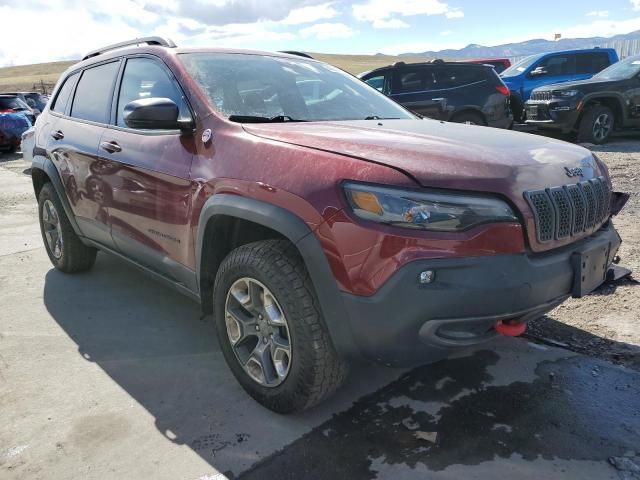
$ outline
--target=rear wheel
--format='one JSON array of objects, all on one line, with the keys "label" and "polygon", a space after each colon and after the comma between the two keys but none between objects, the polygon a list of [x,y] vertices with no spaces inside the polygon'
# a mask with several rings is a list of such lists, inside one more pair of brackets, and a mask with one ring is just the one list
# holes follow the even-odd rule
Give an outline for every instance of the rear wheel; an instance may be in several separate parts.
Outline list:
[{"label": "rear wheel", "polygon": [[38,195],[40,228],[47,253],[54,267],[66,273],[74,273],[89,270],[95,262],[97,250],[93,248],[85,246],[74,231],[69,221],[59,198],[51,183],[45,183]]},{"label": "rear wheel", "polygon": [[223,262],[217,274],[214,289],[214,317],[219,341],[226,361],[239,383],[253,398],[266,407],[279,413],[288,413],[306,409],[318,403],[338,388],[346,376],[346,365],[336,352],[331,340],[309,277],[302,260],[287,241],[267,240],[242,246],[232,251]]},{"label": "rear wheel", "polygon": [[578,141],[596,144],[602,144],[607,142],[614,128],[615,122],[614,113],[609,107],[602,105],[595,105],[587,108],[584,113],[579,125],[578,136]]},{"label": "rear wheel", "polygon": [[477,125],[486,126],[486,123],[482,117],[478,114],[471,112],[464,112],[453,117],[451,121],[457,123],[461,123],[473,125]]}]

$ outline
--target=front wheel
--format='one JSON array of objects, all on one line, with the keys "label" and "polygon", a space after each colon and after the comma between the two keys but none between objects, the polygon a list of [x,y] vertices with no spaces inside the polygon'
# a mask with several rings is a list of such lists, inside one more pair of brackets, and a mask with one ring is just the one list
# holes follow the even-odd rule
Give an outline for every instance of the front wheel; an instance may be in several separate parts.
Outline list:
[{"label": "front wheel", "polygon": [[346,376],[346,365],[335,350],[318,304],[318,300],[303,262],[287,241],[267,240],[242,246],[232,251],[224,260],[217,274],[214,289],[214,316],[219,342],[226,361],[239,383],[253,398],[266,407],[278,413],[287,413],[304,410],[318,403],[338,388]]},{"label": "front wheel", "polygon": [[602,144],[607,142],[614,128],[615,120],[613,112],[610,108],[603,105],[596,105],[587,109],[584,113],[579,125],[578,138],[578,142],[586,142],[596,144]]}]

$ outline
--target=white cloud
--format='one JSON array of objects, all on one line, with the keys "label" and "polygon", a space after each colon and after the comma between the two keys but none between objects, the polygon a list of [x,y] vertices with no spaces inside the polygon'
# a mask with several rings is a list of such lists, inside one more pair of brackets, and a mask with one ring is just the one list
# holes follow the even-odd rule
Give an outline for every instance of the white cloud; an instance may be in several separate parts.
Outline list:
[{"label": "white cloud", "polygon": [[640,0],[630,0],[633,10],[640,10]]},{"label": "white cloud", "polygon": [[308,23],[312,23],[324,19],[330,19],[336,17],[339,13],[332,5],[332,3],[326,3],[320,5],[303,7],[291,10],[290,14],[280,23],[287,25],[294,25]]},{"label": "white cloud", "polygon": [[592,11],[587,13],[586,15],[589,16],[596,17],[605,18],[609,16],[609,11],[607,10],[600,10],[596,11]]},{"label": "white cloud", "polygon": [[455,8],[450,10],[445,13],[446,18],[450,19],[459,18],[463,18],[464,16],[464,12],[463,10],[459,8]]},{"label": "white cloud", "polygon": [[348,26],[342,23],[319,23],[300,30],[300,34],[305,37],[314,36],[319,39],[342,38],[346,38],[351,37],[357,33],[357,32],[352,29]]},{"label": "white cloud", "polygon": [[357,20],[373,22],[377,20],[387,20],[395,15],[404,16],[427,15],[447,15],[448,18],[456,18],[465,15],[461,9],[448,7],[449,5],[438,0],[370,0],[365,3],[353,5],[352,10],[354,16]]},{"label": "white cloud", "polygon": [[378,29],[394,29],[409,28],[410,25],[399,19],[395,18],[387,20],[383,19],[377,19],[373,21],[372,26]]},{"label": "white cloud", "polygon": [[442,36],[449,36],[453,34],[454,32],[451,30],[445,30],[447,31],[443,31],[439,34]]}]

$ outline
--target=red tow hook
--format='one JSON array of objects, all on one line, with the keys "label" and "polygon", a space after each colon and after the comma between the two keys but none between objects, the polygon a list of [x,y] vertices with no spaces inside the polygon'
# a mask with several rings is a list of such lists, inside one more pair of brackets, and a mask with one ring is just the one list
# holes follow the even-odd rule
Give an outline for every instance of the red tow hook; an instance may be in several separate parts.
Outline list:
[{"label": "red tow hook", "polygon": [[501,320],[496,323],[495,329],[499,334],[512,337],[516,337],[521,335],[525,332],[526,328],[526,323],[511,320],[503,321]]}]

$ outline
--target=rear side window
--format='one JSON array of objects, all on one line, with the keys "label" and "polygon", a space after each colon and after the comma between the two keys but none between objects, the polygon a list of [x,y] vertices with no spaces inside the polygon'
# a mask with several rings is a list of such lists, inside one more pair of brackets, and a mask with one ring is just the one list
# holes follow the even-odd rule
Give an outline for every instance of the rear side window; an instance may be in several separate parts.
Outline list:
[{"label": "rear side window", "polygon": [[113,84],[119,67],[118,61],[86,69],[83,73],[79,81],[73,101],[71,112],[71,116],[77,118],[102,123],[107,123],[110,111]]},{"label": "rear side window", "polygon": [[51,109],[53,111],[64,114],[66,110],[66,107],[73,90],[73,88],[80,73],[74,73],[67,78],[62,86],[53,102]]},{"label": "rear side window", "polygon": [[576,55],[576,73],[583,74],[594,74],[599,72],[609,66],[609,55],[605,52],[592,52],[588,53],[580,53]]},{"label": "rear side window", "polygon": [[423,68],[407,69],[398,70],[394,74],[394,78],[393,93],[397,94],[418,92],[435,89],[436,80],[433,69],[421,67]]},{"label": "rear side window", "polygon": [[21,100],[17,97],[0,97],[0,110],[24,110],[28,109],[28,105],[27,105]]},{"label": "rear side window", "polygon": [[384,88],[385,79],[385,75],[384,73],[382,74],[373,76],[364,81],[364,82],[380,91],[383,92]]},{"label": "rear side window", "polygon": [[442,67],[436,70],[436,84],[438,89],[459,88],[486,80],[486,72],[485,68],[471,67],[456,67]]},{"label": "rear side window", "polygon": [[127,127],[123,117],[124,108],[129,103],[136,100],[147,98],[167,98],[173,101],[179,107],[179,115],[181,119],[190,119],[190,113],[181,91],[165,69],[156,61],[149,58],[135,58],[127,60],[120,88],[116,118],[116,126]]}]

